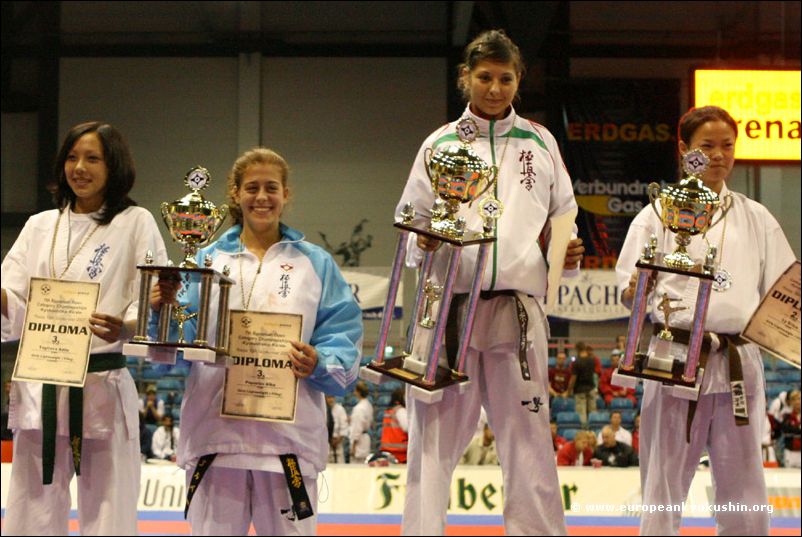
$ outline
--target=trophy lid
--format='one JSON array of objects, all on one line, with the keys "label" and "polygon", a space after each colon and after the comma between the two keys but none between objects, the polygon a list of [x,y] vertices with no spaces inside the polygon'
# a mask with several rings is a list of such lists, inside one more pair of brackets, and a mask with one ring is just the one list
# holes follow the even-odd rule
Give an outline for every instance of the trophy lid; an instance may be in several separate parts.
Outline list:
[{"label": "trophy lid", "polygon": [[201,166],[196,166],[187,173],[185,177],[184,182],[187,187],[195,192],[205,189],[208,185],[210,181],[210,174],[208,170]]},{"label": "trophy lid", "polygon": [[697,148],[684,154],[682,158],[682,168],[686,175],[677,185],[667,185],[663,191],[667,197],[672,199],[677,203],[686,202],[717,206],[719,205],[719,196],[702,182],[702,176],[709,166],[710,159],[702,150]]}]

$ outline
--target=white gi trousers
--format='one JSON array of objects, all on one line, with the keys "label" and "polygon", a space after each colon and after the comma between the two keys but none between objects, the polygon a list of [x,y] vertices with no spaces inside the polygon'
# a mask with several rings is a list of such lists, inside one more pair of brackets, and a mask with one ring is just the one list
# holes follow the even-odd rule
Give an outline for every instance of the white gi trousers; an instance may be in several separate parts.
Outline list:
[{"label": "white gi trousers", "polygon": [[[519,332],[513,297],[503,297],[479,301],[474,331],[485,331],[486,337],[478,337],[489,342],[496,336],[505,342],[480,351],[469,347],[465,370],[471,382],[462,396],[454,389],[445,389],[441,402],[426,404],[407,396],[407,407],[410,415],[406,494],[402,527],[402,535],[444,535],[452,473],[475,432],[482,405],[486,409],[489,424],[495,435],[498,455],[502,468],[504,492],[504,522],[506,535],[565,535],[566,530],[549,422],[547,356],[547,326],[542,307],[529,297],[522,296],[529,318],[527,358],[531,374],[531,381],[523,381],[518,354],[517,336]],[[541,406],[533,413],[533,397],[540,397]]]},{"label": "white gi trousers", "polygon": [[[110,438],[105,440],[82,438],[81,475],[77,477],[78,497],[78,517],[81,535],[137,535],[137,504],[140,488],[140,448],[137,430],[133,438],[129,438],[121,404],[115,404],[115,426]],[[4,535],[68,535],[71,500],[69,486],[74,474],[74,468],[68,436],[57,435],[53,484],[42,485],[42,430],[18,430],[14,436],[13,460],[7,508],[3,530]]]},{"label": "white gi trousers", "polygon": [[[756,393],[747,397],[749,425],[736,426],[732,405],[732,398],[729,392],[700,395],[692,424],[690,443],[685,442],[689,401],[674,397],[657,382],[645,382],[640,433],[640,460],[643,505],[678,505],[685,501],[704,448],[708,449],[715,497],[714,504],[721,505],[767,506],[768,502],[761,451],[761,428],[766,406],[763,385],[755,386]],[[728,510],[715,512],[718,535],[769,535],[770,515],[767,511],[753,511],[745,512]],[[679,535],[682,513],[664,512],[642,513],[640,535]],[[725,359],[718,355],[714,359]]]},{"label": "white gi trousers", "polygon": [[[286,479],[283,473],[220,467],[212,463],[196,490],[187,517],[191,525],[192,536],[247,535],[252,521],[257,535],[316,535],[317,521],[317,480],[304,476],[304,483],[315,514],[303,520],[295,520],[291,510],[292,502]],[[187,487],[189,487],[193,471],[187,471]]]}]

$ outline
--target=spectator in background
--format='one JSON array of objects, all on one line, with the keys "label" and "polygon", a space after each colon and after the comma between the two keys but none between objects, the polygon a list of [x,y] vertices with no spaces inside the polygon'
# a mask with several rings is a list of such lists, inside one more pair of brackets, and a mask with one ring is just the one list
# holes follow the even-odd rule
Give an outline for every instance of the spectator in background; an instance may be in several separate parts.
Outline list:
[{"label": "spectator in background", "polygon": [[567,441],[566,439],[558,435],[558,431],[557,424],[554,420],[550,423],[551,429],[552,441],[555,455],[559,450]]},{"label": "spectator in background", "polygon": [[153,434],[145,423],[145,417],[143,412],[139,410],[139,426],[140,450],[143,460],[153,458],[152,445],[152,440]]},{"label": "spectator in background", "polygon": [[165,406],[164,401],[157,397],[157,393],[155,385],[149,385],[146,391],[145,398],[140,400],[140,412],[144,413],[145,424],[157,425],[161,422],[162,418],[165,414]]},{"label": "spectator in background", "polygon": [[349,422],[347,414],[343,406],[337,402],[335,397],[331,395],[325,395],[327,407],[327,423],[329,443],[330,447],[329,454],[329,462],[338,463],[343,463],[347,462],[344,453],[343,441],[347,437],[349,430]]},{"label": "spectator in background", "polygon": [[787,399],[792,411],[785,415],[781,427],[783,435],[784,447],[783,459],[785,467],[796,468],[802,467],[802,462],[800,457],[802,446],[802,439],[800,427],[800,390],[794,390],[788,393]]},{"label": "spectator in background", "polygon": [[475,436],[468,446],[461,459],[459,464],[472,465],[499,465],[499,460],[496,450],[495,437],[489,425],[485,424],[483,434],[479,436]]},{"label": "spectator in background", "polygon": [[168,460],[175,462],[176,458],[176,451],[180,434],[179,428],[173,426],[173,419],[172,415],[167,414],[162,417],[161,424],[153,434],[152,443],[152,449],[154,458]]},{"label": "spectator in background", "polygon": [[634,425],[632,433],[632,448],[637,455],[639,452],[639,441],[640,419],[640,413],[634,417]]},{"label": "spectator in background", "polygon": [[789,391],[784,391],[779,393],[778,397],[772,400],[768,408],[768,414],[772,428],[774,438],[779,437],[781,433],[781,425],[785,416],[791,412],[791,408],[788,399]]},{"label": "spectator in background", "polygon": [[620,335],[616,336],[616,341],[614,351],[618,350],[621,355],[623,355],[625,351],[626,345],[626,335]]},{"label": "spectator in background", "polygon": [[567,363],[566,352],[561,350],[556,354],[556,363],[554,367],[549,368],[548,372],[549,384],[549,391],[550,397],[561,397],[565,398],[569,397],[568,391],[571,374],[571,369]]},{"label": "spectator in background", "polygon": [[603,466],[620,467],[637,466],[638,462],[637,458],[631,446],[616,440],[616,435],[611,426],[609,425],[603,427],[600,434],[602,441],[600,445],[595,449],[593,458],[601,460]]},{"label": "spectator in background", "polygon": [[773,427],[768,412],[764,418],[761,446],[762,449],[764,466],[768,463],[772,463],[775,466],[777,462],[776,451],[774,444],[775,436]]},{"label": "spectator in background", "polygon": [[637,400],[634,389],[615,386],[612,383],[612,376],[618,367],[620,358],[624,355],[616,349],[611,353],[611,367],[603,369],[599,382],[599,390],[606,404],[609,406],[614,398],[625,398],[633,402],[633,407],[637,407]]},{"label": "spectator in background", "polygon": [[407,458],[408,438],[408,426],[407,411],[405,407],[404,392],[404,388],[398,388],[392,392],[390,407],[384,411],[380,450],[391,453],[399,463],[406,463]]},{"label": "spectator in background", "polygon": [[[622,416],[620,412],[613,410],[610,415],[610,422],[609,426],[612,430],[616,440],[627,445],[632,446],[632,434],[627,430],[621,426]],[[601,444],[603,442],[602,429],[597,436],[597,443]]]},{"label": "spectator in background", "polygon": [[576,411],[579,415],[583,425],[587,424],[588,413],[596,410],[597,382],[594,375],[597,371],[597,362],[592,355],[592,348],[581,342],[577,343],[578,355],[571,367],[571,377],[569,383],[569,394],[573,394],[576,404]]},{"label": "spectator in background", "polygon": [[591,445],[595,446],[595,437],[592,432],[586,431],[578,431],[574,440],[565,443],[559,450],[557,454],[557,466],[590,466],[593,453],[593,448]]},{"label": "spectator in background", "polygon": [[368,399],[369,391],[367,384],[363,381],[358,381],[354,392],[358,400],[352,411],[349,436],[350,440],[350,462],[364,463],[371,451],[371,439],[369,433],[373,423],[374,410],[372,404]]}]

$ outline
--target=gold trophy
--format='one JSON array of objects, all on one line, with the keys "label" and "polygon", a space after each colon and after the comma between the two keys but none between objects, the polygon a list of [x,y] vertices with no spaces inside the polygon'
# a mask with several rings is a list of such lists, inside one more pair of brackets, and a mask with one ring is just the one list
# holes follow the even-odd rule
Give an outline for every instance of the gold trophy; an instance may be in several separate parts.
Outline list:
[{"label": "gold trophy", "polygon": [[[443,144],[436,151],[429,147],[424,154],[427,172],[436,197],[429,221],[415,220],[415,208],[408,202],[401,214],[402,220],[394,225],[400,230],[374,360],[360,371],[360,377],[379,384],[390,377],[411,384],[410,395],[425,402],[434,402],[442,398],[442,389],[456,385],[464,387],[469,378],[464,374],[467,350],[490,246],[495,242],[495,223],[502,213],[501,203],[488,194],[478,205],[484,228],[478,232],[466,229],[465,219],[457,215],[461,207],[477,199],[495,183],[498,168],[486,164],[470,146],[479,133],[478,125],[471,118],[463,118],[456,127],[460,145]],[[405,351],[397,356],[385,357],[385,349],[410,232],[436,239],[446,244],[436,252],[425,252],[421,266],[412,321],[407,332]],[[438,366],[462,250],[470,246],[478,246],[479,250],[468,297],[465,319],[459,338],[457,353],[450,367]],[[444,281],[438,282],[432,274],[433,261],[436,255],[448,255]],[[414,351],[416,338],[424,334],[431,339],[425,352]]]},{"label": "gold trophy", "polygon": [[[656,183],[651,183],[648,188],[651,204],[664,227],[675,233],[676,248],[670,255],[657,252],[657,236],[652,236],[636,265],[638,274],[624,357],[613,377],[613,384],[624,387],[634,387],[638,379],[657,380],[674,387],[675,395],[695,400],[698,393],[698,379],[702,377],[699,361],[704,334],[705,319],[712,289],[725,290],[724,286],[717,287],[717,274],[727,273],[716,266],[716,246],[709,246],[705,260],[695,263],[686,250],[693,237],[702,234],[722,221],[733,204],[729,195],[722,201],[717,194],[703,184],[701,178],[709,164],[709,159],[699,148],[682,155],[682,165],[685,176],[679,183],[662,188]],[[652,350],[648,354],[639,351],[639,341],[648,308],[648,281],[665,272],[699,279],[699,286],[693,310],[691,329],[681,343],[687,344],[687,356],[678,356],[674,344],[676,339],[669,324],[670,315],[689,306],[675,307],[670,303],[679,301],[664,294],[656,308],[663,313],[665,324],[656,336]],[[716,222],[711,222],[720,208],[722,214]]]},{"label": "gold trophy", "polygon": [[[229,269],[225,267],[222,274],[211,268],[212,260],[206,255],[203,267],[199,267],[195,259],[198,249],[208,243],[220,228],[228,212],[228,206],[224,204],[219,207],[203,198],[201,191],[207,187],[210,181],[210,173],[204,168],[199,166],[190,170],[185,176],[184,183],[192,192],[171,203],[161,203],[162,215],[171,237],[183,247],[184,260],[177,267],[170,262],[165,266],[155,266],[149,251],[144,264],[137,267],[141,272],[138,319],[136,333],[130,343],[124,344],[123,353],[132,356],[140,356],[156,362],[175,363],[176,350],[182,350],[186,360],[202,361],[213,364],[224,364],[227,358],[229,313],[228,305],[230,289],[234,281],[228,277]],[[181,282],[182,286],[200,285],[197,309],[192,313],[185,312],[189,305],[179,306],[168,304],[161,305],[157,336],[155,340],[148,336],[148,325],[151,312],[149,300],[154,276]],[[215,343],[208,342],[209,322],[209,312],[213,286],[219,286],[217,330]],[[192,341],[184,341],[184,322],[197,316],[196,338]],[[178,338],[170,339],[170,320],[178,321]]]}]

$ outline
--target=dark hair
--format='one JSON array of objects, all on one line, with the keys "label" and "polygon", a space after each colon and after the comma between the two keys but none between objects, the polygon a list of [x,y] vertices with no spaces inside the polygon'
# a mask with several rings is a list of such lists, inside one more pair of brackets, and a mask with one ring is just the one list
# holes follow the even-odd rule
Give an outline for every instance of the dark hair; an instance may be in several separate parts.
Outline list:
[{"label": "dark hair", "polygon": [[391,404],[394,403],[399,404],[405,407],[405,392],[404,388],[396,388],[391,395]]},{"label": "dark hair", "polygon": [[698,108],[691,108],[683,115],[679,121],[678,130],[678,139],[689,146],[691,138],[698,128],[710,121],[722,121],[728,124],[733,130],[737,139],[738,133],[738,128],[737,123],[727,111],[717,106],[706,106]]},{"label": "dark hair", "polygon": [[622,417],[622,413],[620,411],[616,410],[612,410],[610,414],[610,418],[611,417],[616,414],[620,415],[618,416],[621,417]]},{"label": "dark hair", "polygon": [[506,34],[503,30],[489,30],[482,33],[466,46],[463,56],[463,61],[458,67],[457,87],[462,92],[463,98],[467,101],[469,97],[468,88],[464,83],[462,75],[463,68],[471,72],[479,62],[487,60],[500,63],[512,63],[520,81],[525,74],[526,70],[522,56],[518,47]]},{"label": "dark hair", "polygon": [[109,124],[100,122],[88,122],[71,127],[57,155],[54,170],[56,188],[53,194],[55,204],[61,211],[68,206],[74,207],[76,196],[67,182],[64,167],[67,158],[76,142],[85,134],[93,133],[97,135],[103,150],[103,156],[108,174],[104,195],[105,204],[96,220],[101,225],[108,225],[115,216],[129,207],[137,204],[128,195],[134,184],[136,174],[132,157],[127,144],[119,131]]},{"label": "dark hair", "polygon": [[364,398],[368,397],[369,393],[369,389],[366,383],[360,380],[361,381],[358,381],[355,387],[355,391],[362,397]]},{"label": "dark hair", "polygon": [[263,147],[256,147],[242,154],[235,162],[227,178],[227,190],[229,213],[234,223],[241,225],[243,224],[243,217],[241,208],[235,199],[236,194],[241,186],[243,177],[246,170],[251,166],[256,164],[275,165],[281,170],[282,182],[282,186],[286,189],[289,175],[289,167],[285,159],[280,155],[274,151]]}]

